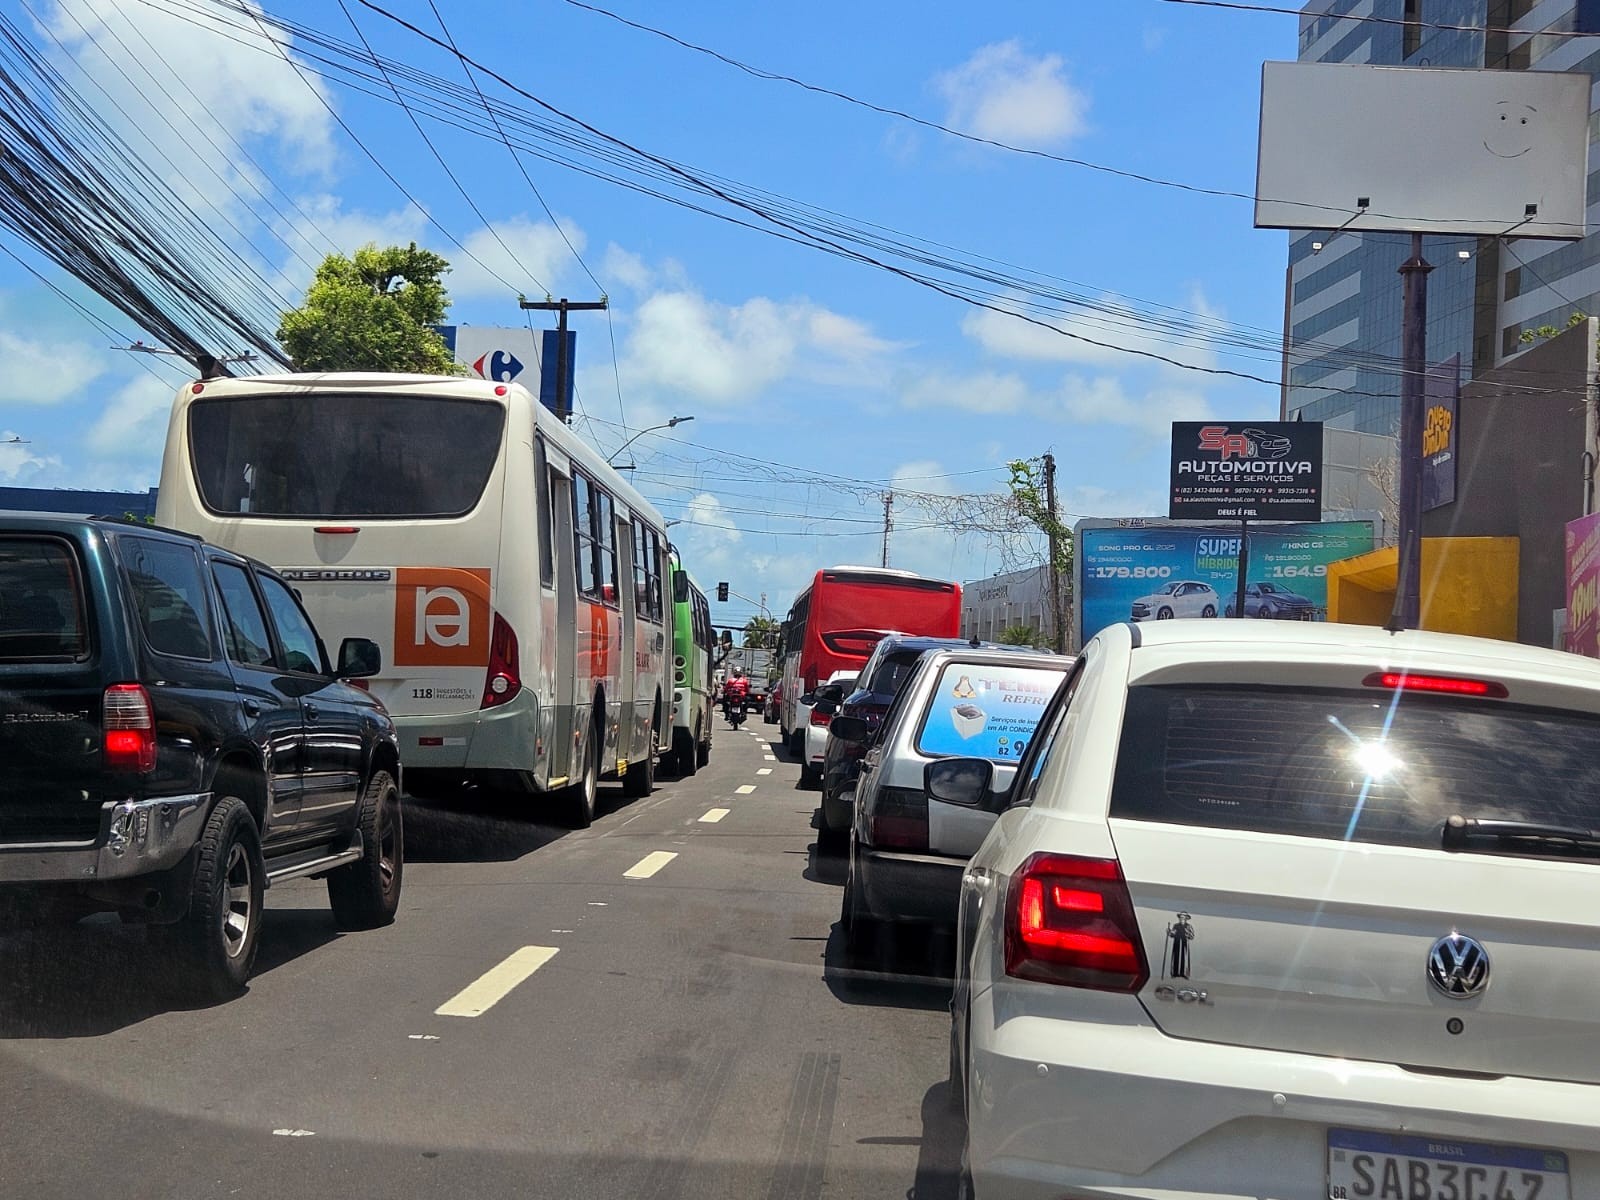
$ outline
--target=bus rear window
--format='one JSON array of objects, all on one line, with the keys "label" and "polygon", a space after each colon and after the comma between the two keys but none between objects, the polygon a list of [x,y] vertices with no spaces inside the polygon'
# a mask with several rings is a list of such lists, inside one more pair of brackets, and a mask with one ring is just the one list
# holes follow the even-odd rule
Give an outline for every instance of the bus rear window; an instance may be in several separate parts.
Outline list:
[{"label": "bus rear window", "polygon": [[0,662],[41,661],[71,661],[84,658],[89,653],[84,600],[75,556],[70,547],[54,538],[0,537]]},{"label": "bus rear window", "polygon": [[417,518],[461,516],[475,508],[498,458],[504,426],[504,408],[491,402],[423,396],[380,396],[355,393],[198,399],[188,415],[192,466],[204,505],[214,513],[290,518]]},{"label": "bus rear window", "polygon": [[1438,849],[1444,823],[1451,815],[1591,828],[1600,826],[1600,718],[1593,714],[1522,707],[1501,702],[1406,695],[1395,705],[1391,693],[1144,685],[1128,693],[1110,812],[1113,817],[1272,834]]}]

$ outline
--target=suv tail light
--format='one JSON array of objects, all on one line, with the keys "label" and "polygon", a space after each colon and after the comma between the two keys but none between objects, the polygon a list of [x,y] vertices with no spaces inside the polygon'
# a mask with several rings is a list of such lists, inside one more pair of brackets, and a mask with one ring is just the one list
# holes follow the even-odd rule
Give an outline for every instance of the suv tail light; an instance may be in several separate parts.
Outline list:
[{"label": "suv tail light", "polygon": [[1017,978],[1109,991],[1136,993],[1150,977],[1133,906],[1118,860],[1035,853],[1013,877],[1008,902],[1005,946],[1007,974]]},{"label": "suv tail light", "polygon": [[927,850],[929,839],[927,795],[920,790],[895,787],[881,787],[876,795],[870,817],[870,840],[873,848],[888,849]]},{"label": "suv tail light", "polygon": [[506,703],[515,697],[521,689],[518,640],[514,630],[497,612],[493,618],[490,646],[490,655],[480,709],[486,709]]},{"label": "suv tail light", "polygon": [[151,701],[147,690],[141,684],[115,684],[106,688],[103,697],[103,762],[106,769],[147,773],[154,769],[156,759],[156,739]]}]

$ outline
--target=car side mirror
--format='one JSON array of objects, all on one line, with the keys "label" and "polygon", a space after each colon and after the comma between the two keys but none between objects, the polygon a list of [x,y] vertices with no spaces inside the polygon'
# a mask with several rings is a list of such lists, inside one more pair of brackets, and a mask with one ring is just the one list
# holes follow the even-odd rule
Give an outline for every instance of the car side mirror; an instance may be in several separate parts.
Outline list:
[{"label": "car side mirror", "polygon": [[366,638],[352,637],[343,640],[340,647],[336,675],[341,678],[364,678],[379,675],[382,666],[381,651],[376,643]]},{"label": "car side mirror", "polygon": [[809,706],[815,704],[816,700],[816,696],[814,692],[808,691],[803,693],[799,698],[799,703],[804,704]]},{"label": "car side mirror", "polygon": [[844,716],[835,716],[829,726],[830,734],[845,741],[859,743],[867,741],[871,734],[866,721],[860,717]]},{"label": "car side mirror", "polygon": [[837,712],[840,706],[839,701],[830,699],[819,699],[814,706],[814,711],[821,714],[831,716]]},{"label": "car side mirror", "polygon": [[942,802],[975,809],[986,809],[994,774],[994,766],[989,760],[968,758],[939,759],[928,763],[924,771],[924,788],[928,796]]}]

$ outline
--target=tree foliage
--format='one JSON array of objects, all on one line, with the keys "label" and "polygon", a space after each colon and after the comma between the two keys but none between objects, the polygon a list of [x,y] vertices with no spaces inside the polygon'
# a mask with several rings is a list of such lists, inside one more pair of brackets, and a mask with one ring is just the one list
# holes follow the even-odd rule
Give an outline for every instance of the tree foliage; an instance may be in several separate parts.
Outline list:
[{"label": "tree foliage", "polygon": [[998,634],[997,641],[1004,645],[1027,646],[1038,646],[1040,642],[1040,634],[1029,625],[1025,624],[1016,624],[1006,628]]},{"label": "tree foliage", "polygon": [[318,268],[301,307],[282,314],[278,337],[300,371],[379,371],[450,375],[458,372],[445,341],[429,327],[443,322],[451,302],[441,277],[450,270],[446,259],[412,243],[408,247],[365,245],[349,257],[330,253]]},{"label": "tree foliage", "polygon": [[750,647],[776,649],[779,622],[773,618],[756,616],[750,619],[745,626],[743,634],[743,646]]},{"label": "tree foliage", "polygon": [[1070,617],[1074,542],[1071,529],[1050,510],[1045,493],[1042,464],[1037,461],[1018,459],[1007,464],[1010,477],[1008,485],[1012,500],[1022,518],[1053,542],[1055,549],[1054,567],[1059,586],[1057,594],[1051,597],[1054,626],[1061,644],[1071,644],[1067,636]]}]

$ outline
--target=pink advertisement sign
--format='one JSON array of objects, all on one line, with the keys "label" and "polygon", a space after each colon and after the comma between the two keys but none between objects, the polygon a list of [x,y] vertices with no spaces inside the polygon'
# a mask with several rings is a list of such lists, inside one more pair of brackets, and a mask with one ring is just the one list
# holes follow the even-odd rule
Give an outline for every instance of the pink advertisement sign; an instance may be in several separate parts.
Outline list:
[{"label": "pink advertisement sign", "polygon": [[1597,591],[1600,587],[1600,512],[1566,524],[1565,540],[1567,628],[1564,647],[1570,652],[1600,658],[1600,622],[1597,618]]}]

